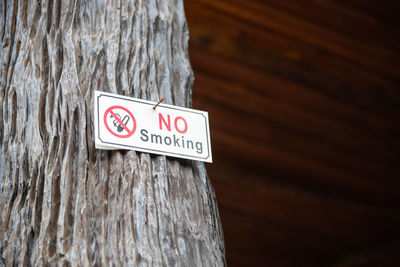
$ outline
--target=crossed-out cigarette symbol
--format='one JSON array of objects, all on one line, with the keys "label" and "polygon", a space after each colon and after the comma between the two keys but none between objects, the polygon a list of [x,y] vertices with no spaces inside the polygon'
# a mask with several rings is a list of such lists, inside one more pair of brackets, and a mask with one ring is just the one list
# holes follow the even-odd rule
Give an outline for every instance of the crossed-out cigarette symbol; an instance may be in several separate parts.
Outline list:
[{"label": "crossed-out cigarette symbol", "polygon": [[[124,128],[117,120],[113,115],[110,115],[110,118],[114,118],[113,124],[115,128],[116,127],[118,132],[120,133],[121,132],[125,129]],[[130,119],[129,115],[125,115],[123,119],[121,121],[121,116],[117,113],[115,113],[115,114],[125,126],[127,125]]]},{"label": "crossed-out cigarette symbol", "polygon": [[[133,135],[136,129],[136,121],[133,115],[127,108],[120,106],[111,106],[105,111],[104,116],[104,123],[108,131],[113,135],[120,138],[127,138]],[[132,121],[132,126],[127,126],[131,119]],[[113,119],[108,124],[107,120]],[[125,114],[121,120],[121,115]]]}]

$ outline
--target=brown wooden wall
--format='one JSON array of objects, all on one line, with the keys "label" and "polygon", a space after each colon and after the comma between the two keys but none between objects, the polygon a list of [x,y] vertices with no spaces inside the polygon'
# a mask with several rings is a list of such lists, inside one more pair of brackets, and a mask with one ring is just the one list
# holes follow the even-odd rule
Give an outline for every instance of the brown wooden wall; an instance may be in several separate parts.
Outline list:
[{"label": "brown wooden wall", "polygon": [[215,188],[225,235],[228,266],[357,266],[361,265],[386,266],[400,264],[400,51],[400,5],[398,1],[342,0],[185,0],[185,6],[190,32],[190,57],[195,74],[194,107],[209,111],[214,163],[208,165],[209,174]]}]

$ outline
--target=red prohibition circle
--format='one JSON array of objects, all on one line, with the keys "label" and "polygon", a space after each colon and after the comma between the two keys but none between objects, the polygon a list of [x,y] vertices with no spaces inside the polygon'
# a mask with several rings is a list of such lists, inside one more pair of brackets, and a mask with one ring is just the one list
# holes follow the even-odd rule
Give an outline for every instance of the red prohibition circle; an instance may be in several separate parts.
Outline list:
[{"label": "red prohibition circle", "polygon": [[[105,111],[104,116],[104,123],[109,132],[115,136],[121,138],[127,138],[133,135],[136,130],[136,121],[133,115],[129,110],[124,107],[120,106],[111,106]],[[123,135],[113,132],[107,123],[107,117],[110,112],[111,114],[117,121],[128,133],[128,134]],[[132,130],[129,130],[125,124],[118,118],[113,111],[113,109],[121,109],[127,112],[130,117],[132,118],[133,126]]]}]

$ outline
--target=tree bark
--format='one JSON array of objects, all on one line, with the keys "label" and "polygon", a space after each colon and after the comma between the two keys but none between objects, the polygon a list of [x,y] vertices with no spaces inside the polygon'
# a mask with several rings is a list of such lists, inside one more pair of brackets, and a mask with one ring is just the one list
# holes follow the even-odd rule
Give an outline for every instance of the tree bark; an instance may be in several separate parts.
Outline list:
[{"label": "tree bark", "polygon": [[156,101],[165,96],[169,104],[190,107],[193,76],[187,53],[188,34],[182,0],[82,1],[52,1],[3,1],[0,5],[1,20],[0,33],[2,40],[0,48],[1,63],[0,120],[0,265],[41,265],[102,266],[225,266],[225,261],[223,236],[214,193],[203,163],[131,151],[112,151],[96,150],[94,145],[93,112],[93,91],[97,90],[121,94]]}]

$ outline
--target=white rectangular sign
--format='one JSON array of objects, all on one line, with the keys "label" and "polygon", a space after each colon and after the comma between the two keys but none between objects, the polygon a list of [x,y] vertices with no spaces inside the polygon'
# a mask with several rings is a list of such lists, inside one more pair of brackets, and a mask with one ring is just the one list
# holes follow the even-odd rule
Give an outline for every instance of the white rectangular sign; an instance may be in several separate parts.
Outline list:
[{"label": "white rectangular sign", "polygon": [[94,113],[95,129],[95,144],[97,149],[127,149],[201,161],[212,162],[208,116],[207,112],[165,104],[160,104],[154,109],[156,102],[149,101],[113,94],[97,91],[95,91]]}]

